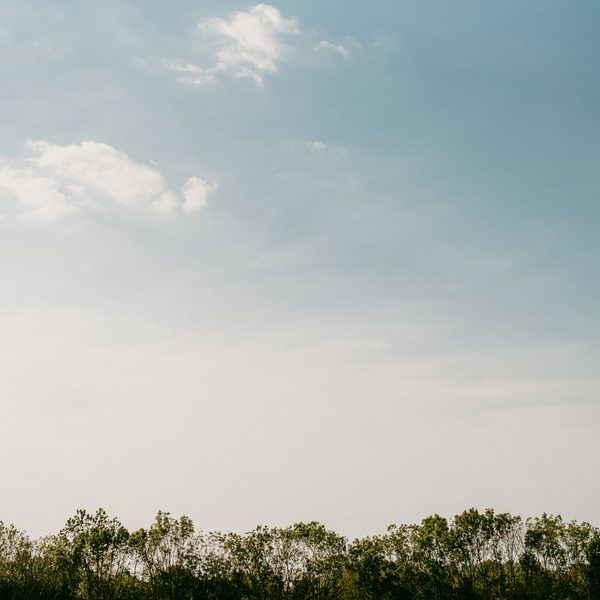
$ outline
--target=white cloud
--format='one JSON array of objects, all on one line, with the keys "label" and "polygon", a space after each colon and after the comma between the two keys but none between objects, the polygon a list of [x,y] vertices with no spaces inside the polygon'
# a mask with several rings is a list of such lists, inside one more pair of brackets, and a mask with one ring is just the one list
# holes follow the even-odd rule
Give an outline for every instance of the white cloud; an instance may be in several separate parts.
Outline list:
[{"label": "white cloud", "polygon": [[[17,215],[49,221],[54,221],[83,210],[104,210],[113,204],[131,208],[146,208],[162,214],[174,213],[181,203],[176,194],[168,189],[165,178],[156,168],[132,160],[124,153],[108,145],[91,141],[61,146],[42,141],[29,141],[26,146],[31,155],[15,164],[0,166],[0,202],[8,207],[12,199]],[[205,195],[215,190],[217,185],[207,184]],[[190,212],[185,206],[189,201],[184,194],[183,209]]]},{"label": "white cloud", "polygon": [[287,19],[282,16],[279,10],[270,5],[261,3],[247,10],[234,13],[227,18],[211,17],[200,22],[198,28],[202,35],[214,37],[217,47],[215,62],[211,67],[201,67],[194,64],[181,65],[170,63],[166,65],[169,69],[182,74],[180,81],[196,85],[202,85],[214,80],[218,75],[225,74],[238,78],[250,79],[259,86],[263,84],[265,74],[277,71],[277,66],[286,51],[286,47],[281,39],[284,34],[291,34],[300,32],[297,20],[293,18]]},{"label": "white cloud", "polygon": [[68,190],[61,191],[54,179],[41,175],[35,168],[14,168],[7,166],[0,170],[0,199],[4,198],[3,190],[13,197],[21,207],[24,214],[46,220],[54,220],[62,217],[77,210],[76,202],[71,200],[68,195]]},{"label": "white cloud", "polygon": [[169,191],[164,193],[156,200],[152,201],[152,208],[157,212],[163,214],[170,214],[175,213],[179,205],[178,197],[173,192]]},{"label": "white cloud", "polygon": [[317,44],[314,48],[315,52],[327,51],[331,51],[339,54],[342,58],[347,59],[349,56],[349,51],[346,47],[341,44],[334,44],[325,40],[323,40]]},{"label": "white cloud", "polygon": [[181,189],[184,198],[183,207],[184,212],[189,213],[198,211],[205,207],[208,201],[208,195],[217,190],[217,185],[203,180],[197,177],[190,177],[185,183]]}]

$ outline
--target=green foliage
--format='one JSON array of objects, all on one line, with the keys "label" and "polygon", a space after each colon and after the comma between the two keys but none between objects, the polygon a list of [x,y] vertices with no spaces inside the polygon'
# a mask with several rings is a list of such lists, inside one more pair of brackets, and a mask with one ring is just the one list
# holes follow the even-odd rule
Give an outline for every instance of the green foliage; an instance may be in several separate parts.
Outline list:
[{"label": "green foliage", "polygon": [[34,542],[12,525],[0,524],[0,599],[13,600],[245,600],[505,600],[600,600],[600,531],[587,523],[564,522],[560,516],[543,515],[526,521],[509,514],[469,509],[449,520],[436,514],[415,525],[390,526],[386,534],[358,539],[349,544],[345,538],[315,522],[295,524],[286,528],[258,527],[248,533],[197,533],[189,517],[174,518],[167,512],[159,512],[150,527],[129,533],[119,521],[100,509],[92,514],[80,509],[58,534]]}]

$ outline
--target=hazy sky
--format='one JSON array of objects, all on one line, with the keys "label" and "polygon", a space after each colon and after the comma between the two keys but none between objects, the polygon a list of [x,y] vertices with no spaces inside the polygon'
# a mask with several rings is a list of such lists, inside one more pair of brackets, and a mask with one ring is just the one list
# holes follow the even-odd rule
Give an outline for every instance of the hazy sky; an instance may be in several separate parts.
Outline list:
[{"label": "hazy sky", "polygon": [[545,511],[600,523],[600,277],[600,2],[541,1],[284,0],[272,5],[223,0],[3,0],[0,9],[0,517],[37,535],[58,529],[76,508],[102,506],[131,528],[149,523],[158,509],[189,515],[204,529],[237,530],[316,519],[349,536],[381,532],[391,522],[411,522],[435,511],[448,516],[474,505],[530,515]]}]

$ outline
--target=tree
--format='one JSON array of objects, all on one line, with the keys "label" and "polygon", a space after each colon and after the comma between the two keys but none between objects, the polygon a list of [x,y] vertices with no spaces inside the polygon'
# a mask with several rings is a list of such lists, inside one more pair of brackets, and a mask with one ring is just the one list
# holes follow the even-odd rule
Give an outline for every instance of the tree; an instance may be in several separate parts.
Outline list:
[{"label": "tree", "polygon": [[74,516],[68,519],[65,526],[56,537],[47,539],[45,547],[45,553],[62,575],[60,585],[62,595],[88,600],[107,600],[118,597],[123,581],[127,579],[129,563],[128,542],[130,535],[117,519],[109,518],[104,509],[98,509],[93,515],[83,510],[78,510]]},{"label": "tree", "polygon": [[414,563],[417,589],[416,597],[431,600],[445,600],[451,596],[451,583],[453,575],[450,571],[450,532],[448,520],[436,514],[423,519],[419,527],[415,528],[411,537],[412,555]]},{"label": "tree", "polygon": [[133,558],[134,574],[140,569],[140,578],[149,584],[150,597],[155,598],[181,599],[193,596],[194,580],[199,564],[199,542],[194,533],[194,526],[191,520],[185,516],[175,519],[167,512],[159,511],[153,524],[147,530],[141,529],[133,533],[130,540],[130,546]]}]

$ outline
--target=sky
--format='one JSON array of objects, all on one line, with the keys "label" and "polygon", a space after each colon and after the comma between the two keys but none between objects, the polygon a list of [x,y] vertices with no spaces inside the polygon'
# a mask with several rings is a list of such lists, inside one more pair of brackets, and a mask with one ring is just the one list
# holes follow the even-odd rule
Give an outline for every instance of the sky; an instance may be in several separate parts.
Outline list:
[{"label": "sky", "polygon": [[600,481],[596,475],[600,446],[600,204],[600,5],[596,2],[522,1],[284,0],[271,5],[225,0],[4,0],[0,8],[0,518],[39,536],[58,530],[75,509],[103,507],[130,528],[149,524],[159,509],[190,516],[203,530],[246,531],[259,524],[278,526],[315,519],[350,537],[383,532],[390,523],[413,523],[432,513],[450,516],[474,505],[527,516],[546,512],[600,524]]}]

